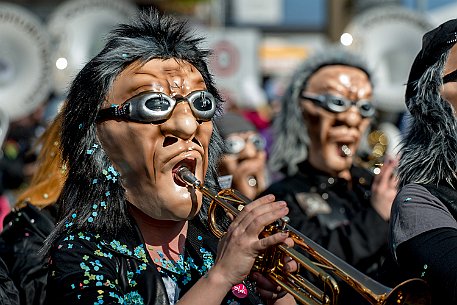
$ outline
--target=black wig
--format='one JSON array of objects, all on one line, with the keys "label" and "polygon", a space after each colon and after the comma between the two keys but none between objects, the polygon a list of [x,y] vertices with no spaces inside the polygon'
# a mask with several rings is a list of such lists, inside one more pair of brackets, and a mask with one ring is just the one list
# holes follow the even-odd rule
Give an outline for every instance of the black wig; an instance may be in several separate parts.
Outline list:
[{"label": "black wig", "polygon": [[[96,121],[97,113],[109,92],[115,78],[128,66],[134,62],[145,63],[153,59],[175,59],[185,61],[193,65],[202,75],[208,91],[212,93],[218,102],[218,114],[221,110],[220,97],[207,66],[208,50],[203,50],[199,46],[203,39],[192,34],[186,23],[162,14],[155,10],[149,10],[139,14],[136,20],[128,24],[121,24],[109,35],[105,47],[78,74],[70,87],[67,100],[63,110],[64,119],[62,124],[61,147],[64,159],[68,165],[68,176],[58,202],[61,209],[60,221],[50,241],[68,228],[91,231],[115,238],[121,232],[132,232],[132,221],[127,212],[125,193],[117,173],[101,146],[96,134]],[[214,128],[209,147],[209,164],[205,183],[210,187],[217,188],[216,165],[221,152],[222,140],[216,128]],[[199,217],[204,217],[206,211],[203,207]]]},{"label": "black wig", "polygon": [[410,114],[409,128],[401,144],[399,167],[398,172],[401,187],[409,183],[432,184],[445,183],[452,187],[456,187],[457,153],[457,121],[455,117],[456,113],[452,106],[441,97],[440,90],[443,84],[443,79],[444,68],[448,58],[450,50],[457,41],[457,19],[453,19],[442,24],[424,35],[421,49],[412,65],[406,89],[405,101]]}]

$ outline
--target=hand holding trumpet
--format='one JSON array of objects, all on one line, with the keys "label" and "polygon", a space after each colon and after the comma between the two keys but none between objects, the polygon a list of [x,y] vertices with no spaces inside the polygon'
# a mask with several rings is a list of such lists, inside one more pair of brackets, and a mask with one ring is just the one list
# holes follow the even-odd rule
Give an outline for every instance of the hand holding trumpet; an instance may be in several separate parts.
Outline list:
[{"label": "hand holding trumpet", "polygon": [[[232,286],[242,282],[249,274],[257,257],[267,249],[272,246],[280,244],[284,244],[288,247],[293,247],[294,243],[292,239],[288,237],[288,233],[280,232],[274,234],[266,237],[261,237],[261,233],[264,231],[265,227],[278,219],[283,217],[288,213],[288,209],[284,201],[275,202],[274,195],[267,195],[247,204],[233,221],[229,227],[226,234],[220,240],[216,262],[212,270],[214,272],[220,272],[229,283]],[[252,278],[256,283],[257,291],[262,298],[270,302],[274,302],[284,297],[287,294],[280,287],[258,272],[252,273]],[[298,265],[290,258],[284,257],[285,267],[292,271],[296,269]],[[288,300],[294,302],[293,298],[289,296]],[[237,269],[232,267],[237,265]]]}]

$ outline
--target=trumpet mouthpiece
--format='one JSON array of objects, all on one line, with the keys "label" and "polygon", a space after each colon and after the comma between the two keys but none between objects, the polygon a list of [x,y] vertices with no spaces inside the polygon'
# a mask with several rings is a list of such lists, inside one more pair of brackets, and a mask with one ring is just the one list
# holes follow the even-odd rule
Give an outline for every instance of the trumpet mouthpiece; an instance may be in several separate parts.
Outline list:
[{"label": "trumpet mouthpiece", "polygon": [[185,166],[180,166],[174,173],[174,178],[176,179],[185,185],[190,186],[195,188],[196,187],[200,185],[200,182],[190,170]]}]

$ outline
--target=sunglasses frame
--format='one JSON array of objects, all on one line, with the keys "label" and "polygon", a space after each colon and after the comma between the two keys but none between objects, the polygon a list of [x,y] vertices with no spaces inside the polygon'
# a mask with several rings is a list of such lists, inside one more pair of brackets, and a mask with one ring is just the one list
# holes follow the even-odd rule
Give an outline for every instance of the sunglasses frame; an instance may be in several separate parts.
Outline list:
[{"label": "sunglasses frame", "polygon": [[451,82],[457,82],[457,70],[455,70],[451,72],[442,77],[442,80],[443,84]]},{"label": "sunglasses frame", "polygon": [[[178,96],[177,98],[173,98],[164,93],[152,91],[144,91],[132,97],[120,105],[115,105],[111,107],[99,110],[97,117],[97,121],[103,121],[112,119],[121,120],[125,120],[142,123],[160,123],[170,118],[176,104],[184,100],[188,102],[193,114],[198,120],[205,121],[210,121],[214,115],[216,110],[216,100],[212,94],[205,90],[199,90],[189,93],[186,97]],[[155,111],[147,107],[147,102],[153,98],[159,98],[169,103],[169,106],[167,110]],[[202,111],[196,108],[194,104],[198,97],[208,99],[212,102],[212,106],[210,110]]]},{"label": "sunglasses frame", "polygon": [[[236,135],[227,137],[228,138],[224,140],[225,147],[224,151],[226,154],[235,155],[240,153],[246,146],[248,141],[250,141],[255,146],[257,151],[260,151],[265,150],[266,146],[266,139],[260,134],[256,133],[251,135],[246,139],[240,136]],[[231,141],[229,140],[232,138],[238,138],[243,141],[239,142],[243,142],[243,146],[237,151],[229,151],[227,148],[227,143]],[[253,138],[260,139],[263,144],[260,146],[255,144],[256,142],[252,140]]]},{"label": "sunglasses frame", "polygon": [[[359,100],[355,102],[344,98],[328,94],[320,95],[310,95],[305,93],[301,93],[300,97],[303,99],[309,100],[321,107],[331,112],[336,113],[341,113],[349,110],[351,106],[356,106],[361,116],[365,118],[369,118],[374,116],[376,112],[375,108],[370,100]],[[331,102],[331,100],[337,100],[343,102],[344,106],[338,106]],[[368,112],[362,109],[362,106],[369,104],[372,108]]]}]

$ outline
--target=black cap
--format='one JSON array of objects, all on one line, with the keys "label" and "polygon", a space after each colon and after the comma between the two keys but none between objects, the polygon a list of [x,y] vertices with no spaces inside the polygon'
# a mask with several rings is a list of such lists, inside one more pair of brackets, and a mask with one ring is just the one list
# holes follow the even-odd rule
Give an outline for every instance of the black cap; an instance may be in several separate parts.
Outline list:
[{"label": "black cap", "polygon": [[415,96],[417,92],[414,83],[420,79],[420,78],[427,69],[438,61],[442,54],[448,51],[457,41],[457,19],[452,19],[442,24],[436,28],[424,34],[422,41],[422,48],[417,55],[412,65],[409,76],[406,91],[406,102],[410,98]]},{"label": "black cap", "polygon": [[251,131],[256,131],[255,126],[241,115],[236,113],[229,112],[215,119],[215,123],[217,126],[221,135],[225,140],[230,134]]}]

